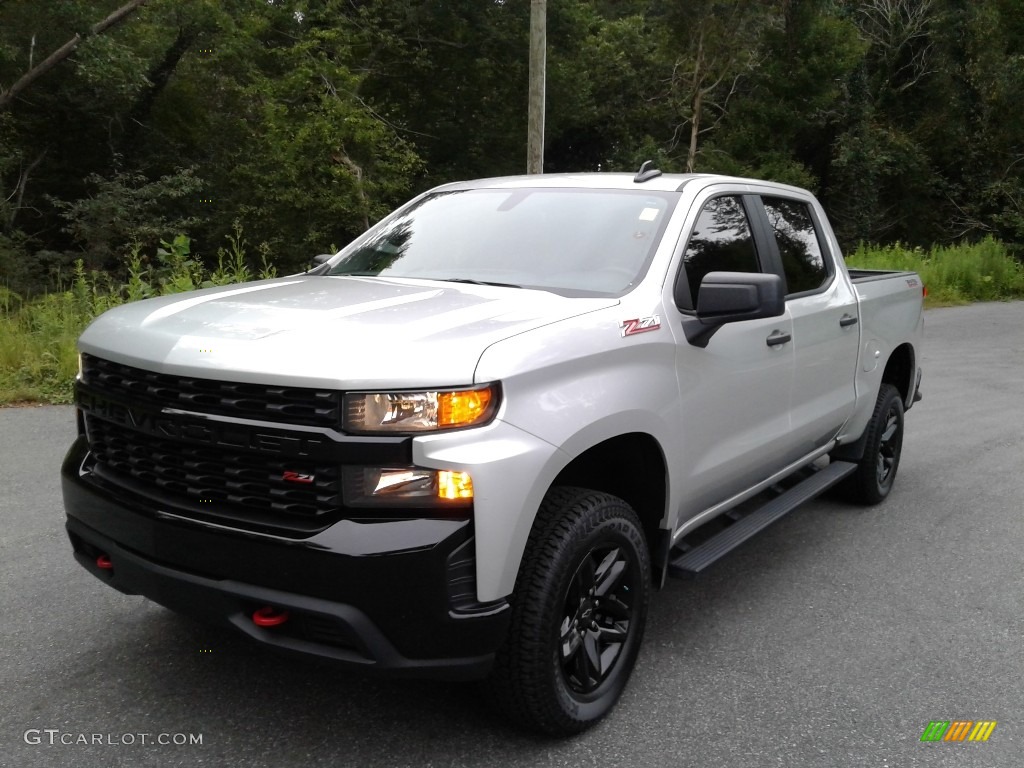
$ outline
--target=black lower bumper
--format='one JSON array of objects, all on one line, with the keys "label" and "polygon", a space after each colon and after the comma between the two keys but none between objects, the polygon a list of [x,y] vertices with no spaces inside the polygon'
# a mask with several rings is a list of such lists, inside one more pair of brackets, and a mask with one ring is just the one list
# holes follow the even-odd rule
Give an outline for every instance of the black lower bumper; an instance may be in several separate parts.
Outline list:
[{"label": "black lower bumper", "polygon": [[[143,595],[177,612],[237,629],[254,640],[274,648],[389,673],[455,679],[485,677],[508,628],[507,602],[481,604],[466,599],[465,584],[473,572],[471,523],[457,520],[403,520],[366,523],[344,520],[309,538],[295,539],[235,530],[180,518],[171,510],[144,508],[138,501],[105,487],[84,468],[88,449],[79,439],[68,454],[62,472],[67,528],[77,560],[98,578],[125,593]],[[269,605],[278,615],[287,611],[287,620],[275,626],[259,626],[252,614]]]}]

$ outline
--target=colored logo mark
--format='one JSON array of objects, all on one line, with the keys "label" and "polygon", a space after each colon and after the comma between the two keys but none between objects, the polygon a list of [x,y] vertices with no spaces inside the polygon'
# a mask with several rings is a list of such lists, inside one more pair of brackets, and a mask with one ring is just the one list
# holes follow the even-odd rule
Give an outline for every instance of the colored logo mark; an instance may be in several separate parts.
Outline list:
[{"label": "colored logo mark", "polygon": [[988,740],[997,725],[997,721],[930,721],[921,736],[920,741],[936,742],[938,741],[955,742],[972,741],[983,742]]}]

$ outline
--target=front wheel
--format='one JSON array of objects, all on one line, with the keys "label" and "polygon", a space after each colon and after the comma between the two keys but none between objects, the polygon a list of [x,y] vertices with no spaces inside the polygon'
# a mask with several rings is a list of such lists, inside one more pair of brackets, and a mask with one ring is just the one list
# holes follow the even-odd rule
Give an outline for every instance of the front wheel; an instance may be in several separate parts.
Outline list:
[{"label": "front wheel", "polygon": [[610,495],[583,489],[565,487],[552,489],[544,499],[530,536],[514,594],[509,635],[497,655],[494,671],[488,683],[492,700],[512,719],[529,728],[557,736],[580,732],[598,721],[614,706],[630,675],[641,644],[650,592],[650,563],[644,535],[635,513],[624,501]]},{"label": "front wheel", "polygon": [[843,488],[850,499],[861,504],[870,505],[878,504],[887,497],[893,486],[901,456],[904,426],[904,407],[899,391],[891,384],[882,384],[878,396],[871,420],[867,428],[867,437],[863,458],[859,461],[857,470],[844,482]]}]

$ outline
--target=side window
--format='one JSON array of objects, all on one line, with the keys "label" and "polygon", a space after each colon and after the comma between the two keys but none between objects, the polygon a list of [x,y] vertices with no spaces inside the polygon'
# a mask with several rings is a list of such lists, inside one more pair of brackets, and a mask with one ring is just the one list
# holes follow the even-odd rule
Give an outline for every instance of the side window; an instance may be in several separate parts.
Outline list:
[{"label": "side window", "polygon": [[696,308],[700,283],[707,273],[715,271],[756,272],[760,270],[751,230],[745,210],[739,197],[718,197],[707,202],[701,212],[689,240],[683,259],[694,308]]},{"label": "side window", "polygon": [[799,201],[766,196],[762,198],[771,231],[779,249],[789,294],[815,290],[828,280],[829,274],[820,246],[813,220],[807,205]]}]

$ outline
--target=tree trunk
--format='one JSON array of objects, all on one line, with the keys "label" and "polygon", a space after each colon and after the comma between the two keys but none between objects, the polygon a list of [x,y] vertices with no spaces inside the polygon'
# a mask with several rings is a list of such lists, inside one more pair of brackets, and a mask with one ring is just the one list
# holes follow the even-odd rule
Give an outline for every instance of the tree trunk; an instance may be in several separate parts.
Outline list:
[{"label": "tree trunk", "polygon": [[7,228],[13,231],[15,218],[22,207],[25,193],[27,186],[32,174],[42,161],[47,153],[45,150],[21,172],[15,190],[15,201],[8,218]]},{"label": "tree trunk", "polygon": [[694,91],[691,103],[692,112],[691,121],[691,132],[686,169],[687,174],[695,172],[695,165],[700,129],[703,96],[704,59],[703,32],[698,39],[698,46],[693,79]]},{"label": "tree trunk", "polygon": [[126,125],[125,132],[120,143],[122,153],[129,154],[137,140],[141,130],[149,120],[156,99],[165,88],[181,60],[197,38],[199,32],[193,27],[180,28],[174,41],[165,53],[163,59],[150,72],[147,78],[150,84],[135,102],[125,121]]},{"label": "tree trunk", "polygon": [[532,0],[531,5],[530,29],[529,70],[528,140],[527,174],[543,174],[546,75],[546,0]]}]

